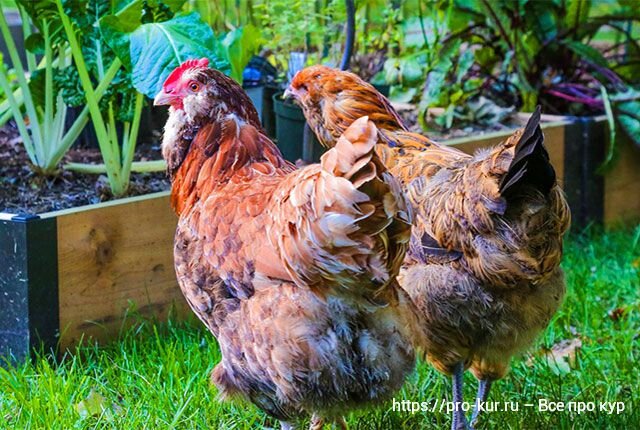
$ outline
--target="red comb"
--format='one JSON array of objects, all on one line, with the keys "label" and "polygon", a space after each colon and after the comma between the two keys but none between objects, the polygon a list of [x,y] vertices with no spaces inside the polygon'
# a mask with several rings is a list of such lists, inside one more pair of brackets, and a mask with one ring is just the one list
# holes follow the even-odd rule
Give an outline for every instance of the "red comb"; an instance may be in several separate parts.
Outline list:
[{"label": "red comb", "polygon": [[202,58],[198,60],[194,59],[188,60],[184,62],[178,67],[174,69],[171,73],[166,79],[163,85],[165,87],[170,84],[178,80],[183,73],[188,69],[201,68],[207,68],[209,65],[209,60],[206,58]]}]

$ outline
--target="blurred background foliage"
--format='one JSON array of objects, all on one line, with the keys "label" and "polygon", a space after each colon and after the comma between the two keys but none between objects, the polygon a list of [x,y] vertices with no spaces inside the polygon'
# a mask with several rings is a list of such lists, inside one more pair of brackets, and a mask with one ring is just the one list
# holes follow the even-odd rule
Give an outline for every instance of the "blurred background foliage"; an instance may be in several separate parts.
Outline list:
[{"label": "blurred background foliage", "polygon": [[[638,86],[640,78],[640,1],[632,0],[356,0],[357,25],[355,53],[351,66],[354,71],[372,82],[392,84],[391,99],[398,102],[414,103],[419,106],[418,120],[425,127],[452,128],[472,124],[482,126],[502,121],[516,111],[531,111],[538,103],[549,114],[586,116],[610,112],[610,118],[640,145]],[[249,26],[260,33],[262,52],[285,74],[290,52],[300,51],[307,53],[307,62],[337,65],[343,48],[345,13],[344,0],[222,0],[214,3],[192,0],[188,3],[220,34]],[[436,107],[444,110],[433,123],[427,124],[427,110]]]},{"label": "blurred background foliage", "polygon": [[[530,111],[540,103],[545,113],[578,116],[607,115],[613,139],[620,129],[640,146],[640,0],[356,0],[356,41],[350,69],[373,83],[391,85],[391,100],[415,105],[416,122],[426,130],[492,126],[506,121],[515,111]],[[29,81],[30,97],[38,107],[60,95],[67,107],[86,106],[86,88],[79,76],[77,60],[70,63],[68,38],[61,25],[58,1],[71,20],[91,83],[95,88],[104,79],[109,65],[117,59],[121,64],[98,99],[102,112],[111,111],[116,123],[131,123],[135,117],[137,93],[152,97],[166,73],[185,57],[207,55],[215,66],[242,83],[245,68],[256,54],[277,69],[277,81],[286,86],[293,58],[300,59],[295,67],[319,63],[337,66],[344,50],[346,11],[344,0],[19,0],[22,18],[32,21],[24,45],[32,57],[29,66],[21,69]],[[46,65],[33,62],[45,53],[44,24],[49,27],[48,43],[57,66],[50,70],[52,81],[46,79]],[[5,55],[7,84],[19,104],[24,98],[17,74]],[[14,115],[9,105],[5,89],[0,89],[0,126]],[[16,11],[17,3],[13,0],[0,0],[3,12]],[[179,47],[173,56],[163,50],[168,44]],[[53,92],[53,98],[46,99],[46,91]]]}]

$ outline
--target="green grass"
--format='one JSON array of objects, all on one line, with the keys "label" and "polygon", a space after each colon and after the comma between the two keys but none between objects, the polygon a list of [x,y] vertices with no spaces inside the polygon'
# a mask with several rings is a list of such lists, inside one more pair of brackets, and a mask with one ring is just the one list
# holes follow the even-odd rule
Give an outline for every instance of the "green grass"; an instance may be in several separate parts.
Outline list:
[{"label": "green grass", "polygon": [[[598,232],[572,236],[567,243],[564,263],[569,287],[564,305],[551,325],[532,350],[537,359],[528,364],[526,358],[515,361],[512,372],[495,385],[489,400],[520,402],[520,412],[498,412],[486,414],[480,428],[632,429],[640,424],[640,374],[638,362],[640,358],[640,226],[634,229],[620,229],[604,234]],[[0,428],[69,429],[98,428],[136,429],[194,428],[246,429],[278,425],[248,404],[222,404],[217,402],[215,389],[209,384],[209,373],[220,357],[212,337],[196,322],[155,324],[141,320],[131,329],[122,334],[120,340],[104,347],[84,346],[75,354],[66,356],[56,363],[46,356],[9,370],[0,369]],[[352,429],[396,429],[449,428],[450,418],[444,413],[399,413],[390,411],[391,403],[373,410],[355,413],[348,418]],[[396,398],[423,402],[450,398],[450,383],[426,365],[422,363]],[[599,411],[572,414],[568,412],[544,413],[522,405],[536,402],[541,398],[556,401],[625,402],[626,410],[621,414],[608,415]],[[563,340],[580,337],[583,345],[571,369],[561,371],[541,358],[543,349]],[[472,400],[476,382],[468,374],[466,380],[466,399]],[[625,308],[625,315],[617,321],[608,315],[615,308]]]}]

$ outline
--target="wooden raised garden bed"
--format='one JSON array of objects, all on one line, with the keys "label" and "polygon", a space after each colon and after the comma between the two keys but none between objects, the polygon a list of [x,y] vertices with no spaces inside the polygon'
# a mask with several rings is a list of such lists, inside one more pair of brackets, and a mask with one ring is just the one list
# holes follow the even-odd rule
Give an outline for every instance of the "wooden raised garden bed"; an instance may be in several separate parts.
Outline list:
[{"label": "wooden raised garden bed", "polygon": [[28,216],[7,214],[0,214],[0,289],[0,356],[12,356],[19,361],[27,356],[31,347],[43,344],[47,348],[54,348],[59,344],[61,350],[75,345],[82,339],[106,340],[117,335],[126,321],[135,321],[135,314],[164,318],[173,306],[179,316],[188,309],[176,282],[173,261],[173,240],[177,219],[170,207],[168,193],[164,192],[60,211]]}]

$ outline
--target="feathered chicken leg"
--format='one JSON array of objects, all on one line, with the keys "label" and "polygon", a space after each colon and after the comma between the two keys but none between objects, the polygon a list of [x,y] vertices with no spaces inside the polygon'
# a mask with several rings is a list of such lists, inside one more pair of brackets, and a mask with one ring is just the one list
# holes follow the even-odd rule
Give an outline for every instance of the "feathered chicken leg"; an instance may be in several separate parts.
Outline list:
[{"label": "feathered chicken leg", "polygon": [[488,396],[493,380],[489,379],[480,379],[479,382],[476,400],[473,411],[471,421],[471,427],[473,428],[477,425],[477,421],[481,411],[480,410],[479,405],[485,402]]},{"label": "feathered chicken leg", "polygon": [[463,380],[464,366],[462,362],[455,365],[452,377],[454,409],[451,430],[469,430],[469,426],[467,422],[465,414],[462,407],[463,399]]}]

